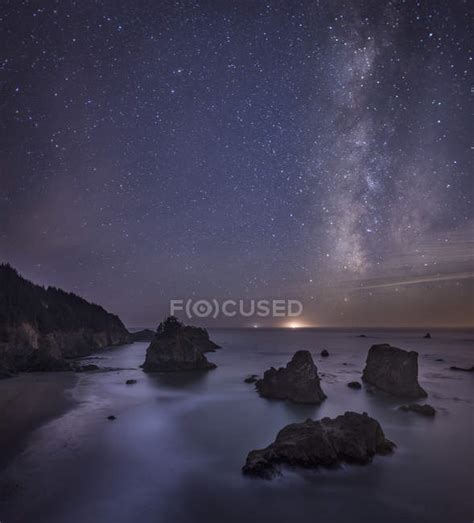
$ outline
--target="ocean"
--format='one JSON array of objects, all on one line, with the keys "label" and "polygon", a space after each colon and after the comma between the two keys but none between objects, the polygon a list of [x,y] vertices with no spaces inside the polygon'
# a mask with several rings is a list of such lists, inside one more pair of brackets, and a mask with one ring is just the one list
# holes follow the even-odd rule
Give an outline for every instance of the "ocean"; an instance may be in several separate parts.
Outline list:
[{"label": "ocean", "polygon": [[[1,523],[131,523],[332,522],[471,522],[474,517],[473,498],[474,442],[473,409],[474,373],[450,371],[450,365],[466,367],[474,364],[474,331],[461,330],[431,330],[432,339],[423,339],[423,330],[285,329],[211,330],[209,336],[223,348],[206,356],[219,367],[206,373],[146,374],[140,370],[148,343],[136,343],[94,354],[89,362],[119,370],[79,374],[76,384],[66,392],[75,401],[66,412],[36,429],[30,436],[25,447],[0,474],[4,486],[9,484],[12,492],[0,506]],[[392,456],[378,456],[367,466],[344,465],[339,469],[307,471],[282,469],[282,475],[270,481],[244,477],[240,471],[250,450],[267,446],[287,423],[338,415],[346,411],[365,412],[379,421],[387,437],[398,445]],[[404,401],[377,393],[347,388],[347,382],[360,379],[368,349],[374,343],[387,343],[419,352],[419,382],[429,394],[425,401],[438,409],[434,419],[396,410]],[[260,398],[251,384],[243,383],[248,374],[262,374],[265,369],[285,365],[298,348],[311,351],[321,377],[321,385],[328,398],[318,407]],[[330,357],[321,358],[320,350],[327,349]],[[136,385],[125,385],[126,379],[137,379]]]}]

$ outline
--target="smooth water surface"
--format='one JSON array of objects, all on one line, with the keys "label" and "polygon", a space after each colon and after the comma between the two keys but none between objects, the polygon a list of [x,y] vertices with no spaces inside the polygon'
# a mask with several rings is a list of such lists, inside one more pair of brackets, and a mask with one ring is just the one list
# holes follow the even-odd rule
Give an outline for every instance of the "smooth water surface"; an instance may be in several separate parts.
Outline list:
[{"label": "smooth water surface", "polygon": [[[472,366],[474,333],[463,331],[432,331],[433,339],[422,339],[422,331],[407,330],[365,331],[368,338],[360,338],[356,330],[212,330],[211,337],[224,348],[207,355],[219,368],[206,373],[147,375],[138,368],[144,359],[147,343],[136,343],[97,354],[93,363],[124,370],[81,374],[72,393],[78,406],[34,432],[27,448],[4,473],[4,478],[16,478],[20,486],[0,513],[1,522],[70,523],[138,522],[143,523],[226,523],[250,521],[273,522],[469,522],[473,520],[473,406],[474,374],[449,370],[449,365]],[[380,422],[387,436],[398,445],[393,456],[378,457],[368,466],[345,466],[337,470],[299,471],[284,470],[282,476],[271,481],[244,478],[240,471],[249,450],[269,445],[282,427],[291,422],[338,415],[348,410],[367,412]],[[396,410],[403,401],[346,387],[349,381],[359,379],[370,344],[386,342],[419,352],[420,382],[430,395],[426,401],[439,410],[434,420]],[[318,367],[327,399],[321,406],[304,406],[260,398],[244,378],[251,373],[261,374],[267,367],[285,365],[297,349],[310,349]],[[331,353],[327,359],[318,356],[323,347]],[[125,379],[138,379],[135,385],[125,385]],[[113,413],[115,421],[105,419]]]}]

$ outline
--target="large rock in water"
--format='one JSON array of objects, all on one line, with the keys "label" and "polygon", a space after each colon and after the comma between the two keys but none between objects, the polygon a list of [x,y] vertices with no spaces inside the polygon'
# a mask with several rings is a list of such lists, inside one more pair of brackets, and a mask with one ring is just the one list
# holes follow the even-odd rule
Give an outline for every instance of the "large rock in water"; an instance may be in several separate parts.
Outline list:
[{"label": "large rock in water", "polygon": [[306,468],[329,467],[336,466],[343,462],[362,464],[369,463],[375,454],[388,454],[394,449],[395,444],[386,438],[380,424],[365,413],[347,412],[334,419],[324,418],[318,422],[308,419],[304,422],[287,425],[278,434],[275,441],[264,449],[251,451],[242,470],[244,474],[268,479],[279,473],[279,465],[297,466]]},{"label": "large rock in water", "polygon": [[209,336],[208,331],[204,328],[192,326],[183,326],[183,332],[193,343],[201,352],[212,352],[221,347],[211,340]]},{"label": "large rock in water", "polygon": [[362,378],[366,382],[385,392],[396,396],[410,398],[417,398],[426,397],[427,394],[418,382],[418,353],[414,351],[406,351],[402,349],[394,347],[388,344],[381,344],[377,345],[373,345],[369,350]]},{"label": "large rock in water", "polygon": [[256,387],[261,396],[268,398],[277,399],[290,400],[299,403],[320,403],[327,398],[321,388],[316,366],[310,353],[305,350],[300,350],[295,353],[292,359],[285,368],[276,369],[272,367],[264,373],[263,379],[256,381]]},{"label": "large rock in water", "polygon": [[28,371],[59,371],[71,369],[70,364],[64,359],[88,355],[97,350],[110,346],[123,344],[130,342],[130,336],[126,328],[118,317],[74,294],[52,287],[45,288],[34,284],[20,276],[17,271],[7,264],[0,264],[0,368],[7,372]]},{"label": "large rock in water", "polygon": [[183,325],[174,317],[170,317],[161,323],[153,340],[147,350],[146,357],[143,367],[144,372],[151,372],[164,371],[168,372],[200,370],[208,370],[216,368],[215,364],[209,362],[202,352],[199,340],[195,335],[195,331]]}]

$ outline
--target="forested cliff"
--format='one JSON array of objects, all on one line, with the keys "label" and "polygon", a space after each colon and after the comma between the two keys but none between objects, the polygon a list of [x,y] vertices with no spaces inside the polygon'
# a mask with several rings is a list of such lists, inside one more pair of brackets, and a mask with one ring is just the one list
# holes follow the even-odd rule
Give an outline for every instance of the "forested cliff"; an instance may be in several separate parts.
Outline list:
[{"label": "forested cliff", "polygon": [[103,307],[89,302],[75,294],[52,287],[45,288],[34,284],[20,276],[16,270],[7,264],[0,264],[0,370],[6,371],[51,370],[58,370],[69,367],[64,358],[86,355],[93,351],[108,346],[130,342],[130,335],[118,316],[107,312]]}]

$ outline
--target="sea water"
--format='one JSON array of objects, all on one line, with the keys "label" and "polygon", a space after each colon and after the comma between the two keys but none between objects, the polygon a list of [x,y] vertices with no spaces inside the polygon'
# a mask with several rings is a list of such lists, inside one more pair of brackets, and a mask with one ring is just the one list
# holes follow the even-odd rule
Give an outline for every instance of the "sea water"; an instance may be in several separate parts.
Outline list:
[{"label": "sea water", "polygon": [[[474,374],[450,370],[451,365],[470,367],[474,362],[472,331],[450,330],[431,331],[432,339],[425,339],[421,330],[340,330],[316,329],[270,330],[211,330],[211,338],[223,347],[206,357],[218,365],[218,369],[203,373],[144,374],[140,368],[148,343],[135,343],[96,354],[89,362],[119,370],[81,374],[72,394],[77,406],[32,433],[25,451],[3,473],[4,479],[17,480],[18,486],[0,513],[2,523],[22,522],[49,523],[138,523],[329,522],[469,522],[473,520],[473,406]],[[378,456],[367,466],[344,465],[339,469],[308,471],[282,469],[282,475],[270,481],[248,478],[240,473],[249,450],[266,447],[286,424],[311,418],[334,417],[347,411],[366,412],[379,421],[387,437],[398,445],[392,456]],[[347,382],[360,379],[368,349],[374,343],[387,343],[419,352],[419,381],[429,395],[426,401],[438,410],[434,419],[397,410],[404,401],[381,394],[347,388]],[[321,377],[321,385],[328,398],[318,407],[260,398],[252,384],[243,383],[246,376],[286,364],[298,348],[311,351]],[[327,349],[330,357],[321,358],[320,350]],[[137,379],[136,385],[125,385],[126,379]]]}]

